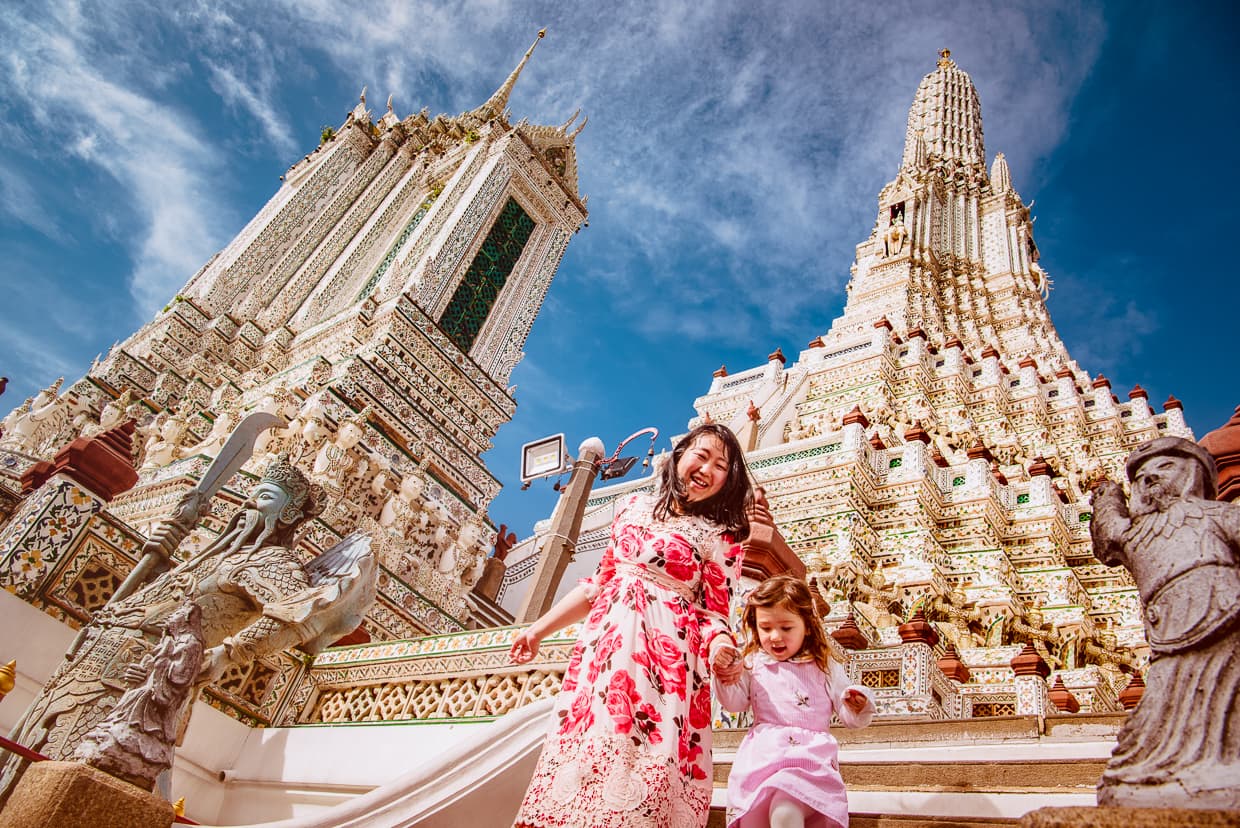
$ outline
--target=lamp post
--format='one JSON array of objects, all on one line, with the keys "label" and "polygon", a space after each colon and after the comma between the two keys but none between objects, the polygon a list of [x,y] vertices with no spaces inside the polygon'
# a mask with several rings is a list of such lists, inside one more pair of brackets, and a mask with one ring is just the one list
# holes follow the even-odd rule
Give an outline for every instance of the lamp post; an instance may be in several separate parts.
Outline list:
[{"label": "lamp post", "polygon": [[615,479],[623,476],[634,464],[636,458],[619,458],[620,452],[630,441],[643,434],[651,434],[651,446],[643,466],[649,465],[658,431],[652,427],[638,431],[621,441],[610,458],[603,458],[604,445],[598,437],[591,437],[582,442],[572,466],[570,477],[553,512],[550,530],[546,537],[530,587],[516,616],[517,623],[530,623],[545,613],[552,605],[565,571],[575,549],[588,499],[596,476],[602,468],[603,479]]},{"label": "lamp post", "polygon": [[572,467],[569,482],[563,491],[553,512],[550,531],[546,539],[529,589],[517,615],[517,623],[530,623],[546,612],[551,606],[575,547],[586,505],[604,448],[602,441],[595,436],[582,441]]}]

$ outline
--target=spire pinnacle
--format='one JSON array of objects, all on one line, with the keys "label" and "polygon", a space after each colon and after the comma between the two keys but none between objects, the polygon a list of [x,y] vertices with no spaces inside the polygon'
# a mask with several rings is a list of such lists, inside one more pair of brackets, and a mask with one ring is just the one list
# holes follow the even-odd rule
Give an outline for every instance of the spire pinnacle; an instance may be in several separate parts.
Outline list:
[{"label": "spire pinnacle", "polygon": [[950,50],[942,49],[936,70],[925,76],[919,86],[909,113],[902,169],[914,168],[919,136],[924,140],[928,156],[932,161],[950,164],[962,164],[983,175],[985,171],[985,157],[980,106],[976,88],[969,77],[950,57]]},{"label": "spire pinnacle", "polygon": [[1011,191],[1012,187],[1010,172],[1007,162],[1003,153],[1000,152],[995,155],[992,165],[990,174],[992,191],[996,193],[1001,193]]},{"label": "spire pinnacle", "polygon": [[474,115],[484,122],[498,116],[506,109],[510,94],[521,73],[538,43],[546,35],[546,28],[539,30],[536,39],[526,52],[519,63],[505,81],[488,100],[474,111]]}]

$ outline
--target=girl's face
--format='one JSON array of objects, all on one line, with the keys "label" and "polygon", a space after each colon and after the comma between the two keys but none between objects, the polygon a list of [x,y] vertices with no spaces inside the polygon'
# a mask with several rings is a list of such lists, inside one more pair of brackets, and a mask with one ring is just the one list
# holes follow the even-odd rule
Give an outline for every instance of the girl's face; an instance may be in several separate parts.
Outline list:
[{"label": "girl's face", "polygon": [[713,435],[703,434],[698,436],[680,458],[676,471],[686,493],[686,500],[690,502],[704,501],[712,497],[721,490],[727,481],[729,462],[723,442]]},{"label": "girl's face", "polygon": [[779,606],[773,607],[758,607],[755,611],[755,620],[761,649],[777,661],[784,661],[798,653],[801,649],[807,632],[804,621],[799,614]]}]

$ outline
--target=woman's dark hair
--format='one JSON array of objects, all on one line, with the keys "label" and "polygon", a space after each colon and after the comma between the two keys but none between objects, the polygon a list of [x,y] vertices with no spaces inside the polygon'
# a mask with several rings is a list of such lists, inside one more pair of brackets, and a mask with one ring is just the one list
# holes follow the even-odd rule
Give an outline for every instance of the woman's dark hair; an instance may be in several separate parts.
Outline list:
[{"label": "woman's dark hair", "polygon": [[[663,520],[674,514],[695,515],[705,517],[731,531],[737,540],[747,538],[749,530],[747,511],[753,499],[748,470],[744,460],[744,454],[734,434],[725,426],[715,423],[706,423],[695,428],[676,444],[668,461],[663,465],[654,512],[655,519]],[[701,437],[712,437],[719,440],[723,447],[728,466],[726,480],[721,490],[708,499],[692,502],[687,500],[685,488],[677,473],[679,462],[689,448]]]},{"label": "woman's dark hair", "polygon": [[829,672],[831,656],[824,628],[816,613],[813,596],[807,583],[799,578],[789,575],[779,575],[766,579],[748,595],[742,614],[741,625],[746,638],[743,655],[747,656],[757,652],[760,647],[756,616],[757,608],[780,608],[798,615],[805,625],[806,633],[800,652],[794,655],[809,654],[824,672]]}]

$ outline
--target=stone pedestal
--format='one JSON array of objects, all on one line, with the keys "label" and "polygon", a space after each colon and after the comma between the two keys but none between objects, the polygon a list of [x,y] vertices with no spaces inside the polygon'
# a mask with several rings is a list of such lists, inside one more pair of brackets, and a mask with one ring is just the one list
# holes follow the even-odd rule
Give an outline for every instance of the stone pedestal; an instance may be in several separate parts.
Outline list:
[{"label": "stone pedestal", "polygon": [[1088,807],[1047,807],[1023,815],[1019,823],[1020,828],[1171,828],[1230,828],[1240,825],[1240,811],[1200,810],[1192,809],[1158,808]]},{"label": "stone pedestal", "polygon": [[175,818],[173,806],[163,799],[87,765],[74,762],[46,761],[32,764],[24,774],[0,814],[0,828],[165,828],[172,825]]}]

